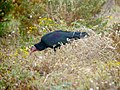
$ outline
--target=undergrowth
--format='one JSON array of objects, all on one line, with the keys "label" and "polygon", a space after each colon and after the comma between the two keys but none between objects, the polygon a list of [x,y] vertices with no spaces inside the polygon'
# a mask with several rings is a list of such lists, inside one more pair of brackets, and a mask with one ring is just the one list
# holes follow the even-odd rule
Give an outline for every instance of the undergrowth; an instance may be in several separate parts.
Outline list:
[{"label": "undergrowth", "polygon": [[[36,52],[31,56],[30,57],[28,51],[29,47],[28,43],[20,46],[12,45],[7,46],[7,44],[11,44],[10,43],[6,43],[5,47],[2,43],[1,46],[0,61],[2,62],[0,65],[0,89],[17,90],[15,89],[22,90],[30,90],[28,89],[35,90],[86,90],[103,90],[110,89],[119,90],[120,86],[120,62],[116,60],[118,60],[120,56],[118,52],[113,48],[116,48],[112,46],[112,42],[113,42],[110,38],[106,37],[100,37],[100,36],[93,33],[92,32],[90,37],[74,41],[71,41],[71,43],[63,46],[59,49],[57,49],[56,54],[52,49],[48,49],[42,52]],[[8,41],[7,38],[1,42],[4,43],[4,41]],[[30,46],[33,43],[29,42]],[[24,45],[27,46],[28,47],[24,47]],[[80,31],[83,29],[79,29]],[[14,42],[13,40],[14,44],[17,44]],[[35,39],[34,44],[36,41]],[[88,30],[87,28],[86,31]]]},{"label": "undergrowth", "polygon": [[[120,88],[120,31],[120,27],[119,23],[116,23],[110,27],[107,27],[107,23],[111,20],[112,16],[108,15],[107,17],[103,17],[95,18],[96,14],[97,14],[101,11],[101,7],[105,2],[107,0],[60,0],[62,1],[56,0],[10,0],[10,2],[6,1],[7,5],[1,3],[0,10],[0,15],[2,14],[4,10],[3,7],[12,7],[2,16],[0,16],[0,88],[2,90],[119,90]],[[69,31],[86,31],[91,37],[80,39],[81,40],[70,41],[70,43],[62,46],[59,50],[59,47],[56,52],[49,48],[41,52],[37,52],[30,56],[29,55],[29,48],[36,43],[40,41],[41,36],[49,32],[56,30],[62,30]],[[119,0],[114,0],[117,2]]]}]

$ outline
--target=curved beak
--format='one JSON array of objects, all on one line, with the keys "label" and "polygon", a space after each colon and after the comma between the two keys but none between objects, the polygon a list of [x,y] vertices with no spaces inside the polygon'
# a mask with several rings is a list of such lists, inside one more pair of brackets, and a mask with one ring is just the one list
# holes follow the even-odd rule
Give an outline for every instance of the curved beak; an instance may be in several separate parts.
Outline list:
[{"label": "curved beak", "polygon": [[29,54],[29,56],[34,52],[30,51]]}]

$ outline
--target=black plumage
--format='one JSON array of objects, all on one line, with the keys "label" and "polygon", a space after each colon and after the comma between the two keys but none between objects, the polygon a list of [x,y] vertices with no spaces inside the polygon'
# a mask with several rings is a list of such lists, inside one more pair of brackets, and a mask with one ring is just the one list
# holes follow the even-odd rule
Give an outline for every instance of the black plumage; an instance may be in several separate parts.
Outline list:
[{"label": "black plumage", "polygon": [[40,42],[34,45],[37,49],[37,50],[41,51],[49,47],[49,48],[53,48],[55,51],[55,48],[60,47],[62,42],[62,44],[64,44],[68,43],[68,40],[66,39],[78,39],[82,38],[86,36],[90,36],[85,32],[72,32],[68,31],[56,30],[58,31],[51,32],[47,34],[42,37]]}]

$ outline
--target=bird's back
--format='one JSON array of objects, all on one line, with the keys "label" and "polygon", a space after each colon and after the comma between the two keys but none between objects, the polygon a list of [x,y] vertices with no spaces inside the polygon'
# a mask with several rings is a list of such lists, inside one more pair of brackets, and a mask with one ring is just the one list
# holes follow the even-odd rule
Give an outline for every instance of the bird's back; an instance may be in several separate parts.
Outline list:
[{"label": "bird's back", "polygon": [[52,47],[54,45],[58,44],[59,42],[62,43],[60,42],[65,43],[67,42],[67,39],[65,38],[67,38],[71,39],[73,34],[73,32],[69,32],[60,30],[59,31],[55,31],[47,34],[42,37],[42,41],[44,41],[47,45]]}]

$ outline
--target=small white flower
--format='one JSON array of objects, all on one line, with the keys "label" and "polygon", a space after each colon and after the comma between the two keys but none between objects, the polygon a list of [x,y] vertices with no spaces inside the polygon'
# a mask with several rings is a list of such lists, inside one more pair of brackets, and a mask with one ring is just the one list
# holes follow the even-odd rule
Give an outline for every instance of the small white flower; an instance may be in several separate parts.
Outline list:
[{"label": "small white flower", "polygon": [[90,82],[93,83],[93,81],[94,80],[90,79]]},{"label": "small white flower", "polygon": [[15,32],[16,31],[12,31],[13,35]]},{"label": "small white flower", "polygon": [[66,66],[69,66],[67,63]]},{"label": "small white flower", "polygon": [[103,84],[104,84],[104,82],[100,82]]},{"label": "small white flower", "polygon": [[92,88],[90,88],[90,90],[95,90]]},{"label": "small white flower", "polygon": [[110,86],[114,84],[114,82],[112,82],[108,84],[110,85]]},{"label": "small white flower", "polygon": [[25,28],[28,29],[28,27]]},{"label": "small white flower", "polygon": [[8,36],[12,37],[11,36],[10,33]]},{"label": "small white flower", "polygon": [[43,59],[43,57],[41,56],[39,56],[39,59]]},{"label": "small white flower", "polygon": [[43,30],[46,28],[42,27]]},{"label": "small white flower", "polygon": [[32,15],[30,15],[30,18],[32,18]]},{"label": "small white flower", "polygon": [[96,87],[97,90],[99,90],[99,87]]},{"label": "small white flower", "polygon": [[29,34],[30,32],[31,31],[26,32]]},{"label": "small white flower", "polygon": [[18,83],[14,84],[17,86],[18,86]]}]

